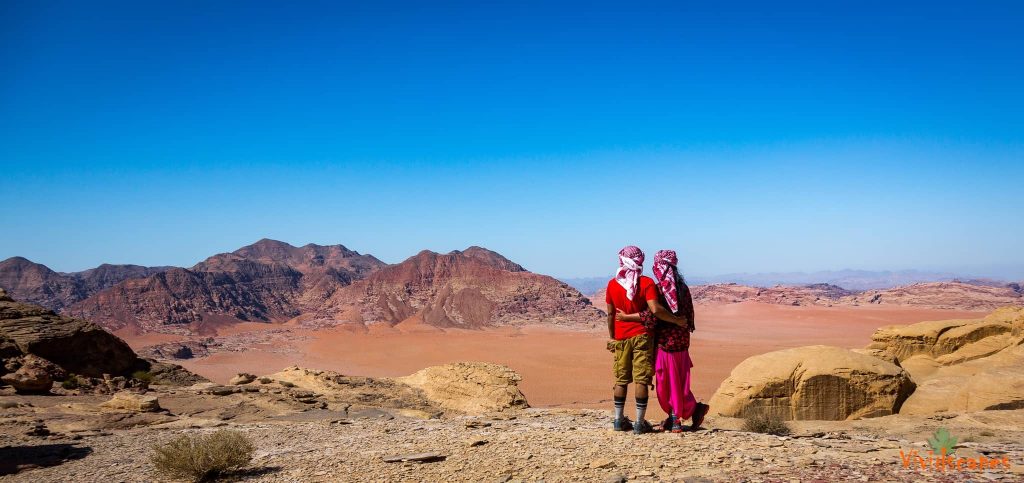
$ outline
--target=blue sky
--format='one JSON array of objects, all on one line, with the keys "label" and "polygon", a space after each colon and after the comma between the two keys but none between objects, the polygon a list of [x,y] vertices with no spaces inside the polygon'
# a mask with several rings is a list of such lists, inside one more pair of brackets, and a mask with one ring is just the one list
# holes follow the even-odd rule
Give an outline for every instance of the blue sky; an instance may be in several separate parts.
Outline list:
[{"label": "blue sky", "polygon": [[946,270],[1024,278],[1024,115],[1024,9],[1019,2],[924,3],[844,2],[702,6],[680,2],[642,3],[467,2],[463,3],[313,2],[44,2],[0,2],[0,225],[0,259],[19,254],[62,271],[81,270],[103,262],[186,265],[268,236],[293,243],[338,243],[393,263],[424,249],[447,251],[481,244],[536,271],[561,276],[603,275],[613,269],[617,248],[633,242],[649,251],[675,247],[690,274],[857,268]]}]

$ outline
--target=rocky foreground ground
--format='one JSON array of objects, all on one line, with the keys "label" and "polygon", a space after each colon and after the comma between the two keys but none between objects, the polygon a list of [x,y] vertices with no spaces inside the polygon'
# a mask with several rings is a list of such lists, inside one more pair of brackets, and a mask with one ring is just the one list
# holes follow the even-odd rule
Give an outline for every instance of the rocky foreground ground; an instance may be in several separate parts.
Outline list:
[{"label": "rocky foreground ground", "polygon": [[[707,421],[704,430],[679,434],[664,433],[639,436],[611,431],[607,414],[599,411],[531,409],[482,415],[423,419],[367,408],[351,412],[317,409],[251,422],[162,415],[168,422],[117,430],[118,421],[128,424],[134,416],[108,417],[105,429],[82,419],[53,417],[61,408],[8,407],[0,429],[0,451],[5,469],[17,464],[46,465],[3,477],[3,481],[107,481],[144,482],[161,480],[149,462],[149,447],[186,432],[212,431],[214,427],[232,427],[252,437],[258,450],[250,467],[229,477],[236,481],[838,481],[1024,481],[1024,446],[1020,442],[1021,431],[1002,428],[1023,426],[1024,410],[994,411],[927,418],[888,417],[849,422],[794,423],[794,434],[784,437],[738,431],[739,420],[719,418]],[[962,439],[956,456],[1010,462],[1010,468],[958,471],[905,467],[901,456],[915,451],[927,457],[927,436],[941,425]],[[39,426],[40,415],[50,413],[49,427]],[[404,457],[413,461],[387,462]]]}]

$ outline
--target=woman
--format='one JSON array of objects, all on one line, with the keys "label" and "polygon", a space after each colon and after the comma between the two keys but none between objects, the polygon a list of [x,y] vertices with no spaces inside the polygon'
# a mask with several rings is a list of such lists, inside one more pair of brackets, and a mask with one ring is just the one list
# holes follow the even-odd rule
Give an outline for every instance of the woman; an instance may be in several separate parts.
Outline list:
[{"label": "woman", "polygon": [[692,297],[683,277],[678,273],[676,252],[670,250],[660,250],[655,257],[653,270],[659,294],[659,302],[674,314],[686,320],[688,324],[680,325],[657,319],[649,310],[636,314],[616,316],[622,321],[641,321],[654,327],[656,351],[655,362],[655,385],[657,397],[662,408],[670,416],[663,424],[664,429],[677,433],[682,432],[681,420],[692,419],[691,429],[698,429],[709,409],[708,405],[697,402],[690,388],[692,362],[688,353],[691,332],[695,330]]}]

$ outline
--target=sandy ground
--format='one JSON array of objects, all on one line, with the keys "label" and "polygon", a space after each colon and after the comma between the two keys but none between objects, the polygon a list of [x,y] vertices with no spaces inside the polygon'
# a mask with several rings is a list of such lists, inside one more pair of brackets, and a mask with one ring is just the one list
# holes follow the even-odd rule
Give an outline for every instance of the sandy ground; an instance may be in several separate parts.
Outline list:
[{"label": "sandy ground", "polygon": [[[294,350],[272,352],[263,348],[244,352],[221,352],[202,359],[181,362],[187,368],[221,383],[240,371],[266,375],[291,365],[334,370],[347,374],[373,376],[397,376],[410,374],[424,367],[456,361],[485,361],[509,365],[523,376],[521,388],[531,405],[541,407],[603,408],[609,404],[611,387],[611,355],[605,350],[606,330],[579,331],[534,327],[480,331],[446,331],[414,325],[363,332],[341,329],[310,331],[295,329],[295,340],[280,340],[277,344],[291,345]],[[933,320],[982,317],[985,313],[978,312],[897,307],[799,307],[746,302],[735,304],[697,306],[697,327],[691,348],[695,394],[699,400],[708,400],[733,367],[749,356],[784,348],[816,344],[855,348],[867,345],[873,332],[881,326]],[[136,348],[153,343],[153,337],[137,338],[125,333],[126,339]],[[230,329],[233,334],[275,326],[247,324]],[[651,417],[661,417],[661,411],[653,410]]]}]

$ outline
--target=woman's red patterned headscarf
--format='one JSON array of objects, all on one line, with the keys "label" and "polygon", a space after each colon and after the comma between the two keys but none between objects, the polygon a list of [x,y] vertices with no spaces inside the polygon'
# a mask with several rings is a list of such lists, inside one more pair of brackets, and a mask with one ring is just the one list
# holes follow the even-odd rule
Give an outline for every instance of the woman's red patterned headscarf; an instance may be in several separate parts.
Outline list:
[{"label": "woman's red patterned headscarf", "polygon": [[653,265],[653,273],[663,295],[670,309],[674,314],[678,309],[678,297],[676,284],[677,258],[675,251],[671,250],[661,250],[656,253]]}]

